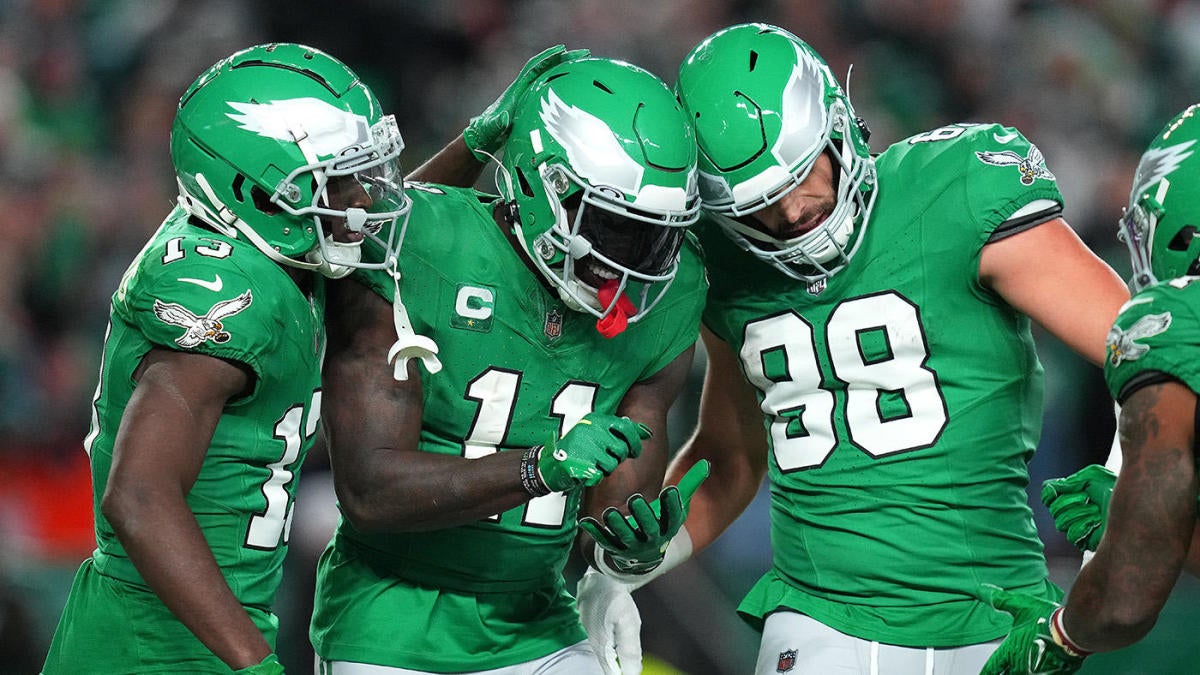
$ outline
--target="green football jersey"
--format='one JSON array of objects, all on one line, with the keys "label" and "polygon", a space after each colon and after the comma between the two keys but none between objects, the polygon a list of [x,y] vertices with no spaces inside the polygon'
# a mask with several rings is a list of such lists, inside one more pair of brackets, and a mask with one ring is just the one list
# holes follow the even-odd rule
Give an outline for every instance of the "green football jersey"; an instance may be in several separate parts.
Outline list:
[{"label": "green football jersey", "polygon": [[1200,392],[1200,362],[1194,356],[1200,344],[1200,283],[1200,277],[1185,276],[1148,287],[1137,294],[1122,309],[1107,337],[1107,357],[1104,368],[1106,381],[1114,399],[1121,402],[1141,384],[1156,380],[1165,375],[1175,379],[1196,392]]},{"label": "green football jersey", "polygon": [[[495,452],[518,452],[561,436],[589,411],[614,412],[631,386],[657,372],[695,342],[706,288],[701,260],[693,240],[683,246],[678,273],[666,295],[650,313],[610,340],[597,332],[593,315],[570,310],[524,262],[492,218],[492,197],[467,189],[418,184],[407,186],[414,204],[400,254],[401,294],[416,332],[435,339],[444,369],[423,379],[424,412],[419,448],[423,451],[473,459]],[[369,534],[358,532],[344,518],[320,565],[311,637],[320,657],[440,672],[473,671],[519,663],[540,657],[586,638],[562,576],[575,536],[580,492],[551,494],[477,522],[436,531]],[[395,282],[385,271],[358,272],[358,277],[391,302]]]},{"label": "green football jersey", "polygon": [[[189,224],[186,213],[176,208],[128,268],[113,298],[90,429],[84,444],[91,461],[97,546],[90,563],[100,574],[128,583],[130,597],[144,595],[139,605],[155,604],[163,621],[177,621],[147,588],[100,509],[122,416],[137,383],[131,377],[145,354],[154,347],[209,355],[245,364],[256,375],[252,392],[226,405],[196,480],[186,499],[229,586],[273,644],[278,622],[270,611],[280,581],[300,466],[315,437],[320,405],[320,366],[324,350],[324,286],[316,275],[314,295],[306,296],[284,270],[246,242]],[[110,664],[113,672],[142,672],[160,661],[180,663],[191,650],[205,650],[201,644],[157,643],[149,628],[136,652],[145,661]],[[108,623],[94,628],[94,641],[83,644],[77,639],[61,646],[68,652],[85,651],[89,667],[105,668],[105,654],[130,652]],[[95,600],[72,596],[68,601],[68,613]]]},{"label": "green football jersey", "polygon": [[[1013,589],[1041,591],[1048,574],[1026,493],[1027,464],[1039,439],[1044,379],[1027,319],[978,282],[981,248],[992,238],[1043,222],[1061,211],[1061,196],[1037,149],[1014,129],[993,125],[953,125],[893,144],[876,159],[879,193],[860,248],[845,269],[823,282],[807,284],[789,279],[736,247],[713,222],[703,224],[700,238],[708,263],[711,287],[703,322],[733,348],[745,378],[756,388],[769,438],[773,567],[738,608],[754,626],[777,607],[789,607],[855,637],[904,646],[943,647],[987,641],[1007,633],[1012,620],[974,597],[982,581]],[[1038,214],[1027,219],[1017,211],[1031,204]]]}]

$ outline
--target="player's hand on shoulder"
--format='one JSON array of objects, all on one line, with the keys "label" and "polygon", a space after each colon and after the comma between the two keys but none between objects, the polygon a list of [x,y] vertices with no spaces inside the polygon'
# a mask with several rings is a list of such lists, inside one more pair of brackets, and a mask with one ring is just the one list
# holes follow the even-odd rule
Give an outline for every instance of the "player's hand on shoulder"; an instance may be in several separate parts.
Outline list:
[{"label": "player's hand on shoulder", "polygon": [[533,56],[524,66],[512,83],[481,113],[470,120],[462,135],[467,146],[480,162],[485,162],[488,155],[498,152],[508,137],[516,107],[523,96],[540,76],[559,64],[590,56],[589,49],[567,50],[560,44],[546,49]]}]

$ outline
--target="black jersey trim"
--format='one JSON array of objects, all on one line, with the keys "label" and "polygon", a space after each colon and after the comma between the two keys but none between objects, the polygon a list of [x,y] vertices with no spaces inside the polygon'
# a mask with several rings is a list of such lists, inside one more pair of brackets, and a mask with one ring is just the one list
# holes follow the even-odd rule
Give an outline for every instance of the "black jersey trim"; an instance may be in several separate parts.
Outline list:
[{"label": "black jersey trim", "polygon": [[1152,385],[1161,384],[1167,382],[1178,382],[1185,385],[1182,381],[1166,372],[1154,370],[1147,370],[1136,375],[1126,382],[1120,391],[1116,401],[1122,405],[1135,393],[1141,389]]},{"label": "black jersey trim", "polygon": [[999,225],[988,238],[987,243],[991,243],[1028,230],[1058,217],[1062,214],[1063,208],[1061,204],[1057,204],[1047,209],[1017,218],[1010,218]]}]

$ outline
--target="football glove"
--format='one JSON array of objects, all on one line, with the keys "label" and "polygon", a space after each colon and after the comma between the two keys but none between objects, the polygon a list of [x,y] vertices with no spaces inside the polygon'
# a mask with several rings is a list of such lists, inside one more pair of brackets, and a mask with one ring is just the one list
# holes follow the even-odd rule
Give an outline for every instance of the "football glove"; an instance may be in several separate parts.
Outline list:
[{"label": "football glove", "polygon": [[1080,669],[1087,654],[1069,641],[1061,627],[1061,604],[1026,593],[1010,592],[989,583],[981,586],[981,598],[997,609],[1013,616],[1013,628],[982,668],[980,675],[1048,675],[1058,673],[1074,673]]},{"label": "football glove", "polygon": [[1064,534],[1077,548],[1087,551],[1096,550],[1104,532],[1111,498],[1117,475],[1103,466],[1092,464],[1069,476],[1045,481],[1041,493],[1041,500],[1049,510],[1054,519],[1055,527]]},{"label": "football glove", "polygon": [[283,675],[285,672],[275,653],[271,653],[257,664],[233,671],[234,675]]},{"label": "football glove", "polygon": [[634,494],[626,501],[630,516],[624,516],[613,506],[602,512],[603,524],[591,516],[581,518],[578,525],[598,543],[597,554],[602,548],[607,566],[621,574],[644,574],[656,568],[662,563],[667,545],[683,525],[687,517],[691,500],[699,486],[709,476],[709,462],[701,459],[686,473],[677,486],[668,486],[661,491],[658,499],[649,504],[642,494]]},{"label": "football glove", "polygon": [[471,119],[462,134],[465,143],[479,162],[487,162],[487,154],[495,154],[506,142],[511,126],[514,111],[518,102],[538,77],[558,64],[584,58],[591,54],[588,49],[568,50],[561,44],[543,50],[528,61],[511,84],[479,115]]},{"label": "football glove", "polygon": [[631,595],[632,586],[589,568],[578,583],[576,597],[581,620],[591,644],[600,662],[605,675],[639,675],[642,670],[642,652],[640,638],[641,618],[637,607]]},{"label": "football glove", "polygon": [[652,436],[649,427],[620,416],[593,412],[585,416],[559,440],[552,439],[544,446],[537,446],[528,450],[521,464],[521,478],[528,492],[535,495],[567,491],[582,487],[594,486],[614,471],[621,461],[631,457],[639,457],[642,448],[641,441]]}]

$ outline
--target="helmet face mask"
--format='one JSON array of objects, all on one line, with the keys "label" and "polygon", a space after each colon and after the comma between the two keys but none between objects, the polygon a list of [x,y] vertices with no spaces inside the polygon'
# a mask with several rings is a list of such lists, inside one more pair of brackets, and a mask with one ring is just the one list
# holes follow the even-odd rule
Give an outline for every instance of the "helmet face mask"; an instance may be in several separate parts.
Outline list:
[{"label": "helmet face mask", "polygon": [[[180,188],[179,203],[194,217],[231,236],[244,237],[276,262],[334,277],[347,275],[354,267],[386,267],[410,204],[405,195],[398,157],[405,146],[392,116],[384,116],[374,96],[345,65],[320,51],[292,43],[251,47],[217,63],[202,74],[181,98],[172,133],[172,156]],[[360,237],[347,242],[334,241],[336,227],[371,238],[387,250],[382,263],[360,263]],[[396,222],[384,240],[379,236],[384,226]]]},{"label": "helmet face mask", "polygon": [[[342,220],[347,230],[373,240],[389,252],[393,250],[391,240],[384,242],[379,236],[383,226],[406,217],[411,204],[403,192],[403,174],[398,160],[405,145],[392,115],[382,117],[371,129],[368,142],[348,146],[333,157],[295,168],[279,185],[270,201],[292,215],[309,217],[324,235],[317,239],[318,247],[306,253],[306,260],[324,265],[320,269],[328,276],[344,276],[357,267],[369,268],[380,267],[386,264],[368,264],[360,262],[360,240],[348,244],[334,241],[329,223],[334,220]],[[341,178],[366,194],[371,204],[370,210],[338,204],[331,194],[342,191],[335,188]],[[314,186],[311,202],[298,208],[291,206],[285,196],[299,191],[297,186],[306,182]],[[390,234],[393,239],[398,229],[393,226]]]},{"label": "helmet face mask", "polygon": [[1136,292],[1161,281],[1167,281],[1181,276],[1200,274],[1200,239],[1197,235],[1200,224],[1200,157],[1196,157],[1197,141],[1200,137],[1200,103],[1188,108],[1174,118],[1155,138],[1140,160],[1127,207],[1119,221],[1118,238],[1125,243],[1130,253],[1133,271],[1130,286]]},{"label": "helmet face mask", "polygon": [[[698,220],[699,204],[695,170],[695,142],[677,101],[662,81],[644,70],[619,61],[594,58],[565,63],[547,72],[531,89],[517,111],[501,165],[515,182],[512,198],[518,206],[514,230],[535,268],[552,284],[570,308],[603,318],[613,310],[620,296],[630,297],[635,307],[628,321],[637,321],[656,304],[673,281],[686,228]],[[615,292],[610,300],[599,301],[601,287]]]},{"label": "helmet face mask", "polygon": [[[705,207],[738,245],[792,278],[811,282],[831,276],[845,266],[861,241],[875,197],[875,172],[864,128],[826,63],[806,44],[785,30],[763,24],[744,24],[719,31],[695,47],[681,65],[677,87],[680,98],[695,124],[699,147],[700,188]],[[754,225],[753,214],[775,204],[804,182],[822,153],[831,159],[835,173],[836,206],[821,225],[796,237],[780,240]]]}]

